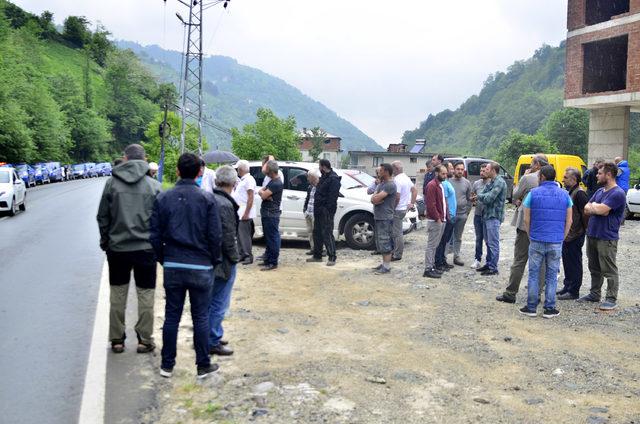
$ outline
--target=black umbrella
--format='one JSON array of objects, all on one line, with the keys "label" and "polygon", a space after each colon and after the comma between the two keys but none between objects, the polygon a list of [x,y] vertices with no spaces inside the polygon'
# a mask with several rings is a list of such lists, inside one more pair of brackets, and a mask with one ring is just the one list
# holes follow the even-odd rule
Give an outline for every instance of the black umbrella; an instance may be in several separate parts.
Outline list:
[{"label": "black umbrella", "polygon": [[205,153],[203,158],[205,163],[209,164],[218,163],[233,163],[238,161],[239,159],[237,156],[230,152],[224,151],[216,150]]}]

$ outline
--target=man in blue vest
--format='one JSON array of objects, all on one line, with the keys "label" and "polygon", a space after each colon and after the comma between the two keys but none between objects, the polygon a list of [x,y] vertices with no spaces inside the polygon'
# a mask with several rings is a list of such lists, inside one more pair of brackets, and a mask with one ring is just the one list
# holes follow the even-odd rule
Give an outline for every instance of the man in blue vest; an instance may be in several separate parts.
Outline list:
[{"label": "man in blue vest", "polygon": [[542,263],[546,264],[545,282],[546,286],[543,318],[553,318],[561,313],[555,307],[556,299],[557,277],[562,255],[562,245],[571,227],[573,214],[572,209],[573,203],[568,193],[555,183],[556,172],[552,166],[548,165],[541,168],[539,178],[539,186],[531,191],[523,201],[525,226],[530,239],[529,256],[528,295],[527,305],[520,309],[520,313],[534,318],[537,314],[537,307],[540,301],[538,281]]}]

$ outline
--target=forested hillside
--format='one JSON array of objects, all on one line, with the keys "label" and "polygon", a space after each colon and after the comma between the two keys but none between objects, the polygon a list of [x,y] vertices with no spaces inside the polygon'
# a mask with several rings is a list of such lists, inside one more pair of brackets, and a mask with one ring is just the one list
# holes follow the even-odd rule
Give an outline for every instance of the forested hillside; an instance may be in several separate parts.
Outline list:
[{"label": "forested hillside", "polygon": [[130,143],[142,141],[148,125],[160,111],[159,103],[165,92],[171,92],[171,87],[159,85],[151,73],[143,66],[132,52],[116,49],[109,40],[109,32],[100,26],[93,32],[89,31],[89,22],[81,17],[66,17],[62,31],[58,31],[53,23],[53,15],[48,12],[35,16],[4,0],[0,0],[0,109],[0,161],[15,162],[34,162],[42,160],[69,161],[110,160],[119,155],[123,147]]},{"label": "forested hillside", "polygon": [[[519,144],[535,148],[544,148],[548,150],[580,155],[586,160],[588,136],[588,111],[563,108],[564,69],[565,63],[565,47],[562,43],[559,47],[543,46],[530,59],[516,62],[508,68],[507,72],[497,72],[489,76],[478,95],[473,95],[454,111],[446,110],[434,115],[430,115],[415,129],[404,133],[403,142],[413,146],[416,139],[425,138],[429,151],[479,155],[501,159],[509,166],[513,160],[512,155],[518,150],[510,148]],[[632,114],[631,132],[632,162],[638,163],[640,142],[640,116]]]},{"label": "forested hillside", "polygon": [[[246,124],[254,122],[256,118],[256,111],[261,108],[268,108],[280,117],[294,116],[299,129],[320,126],[328,132],[342,137],[342,150],[382,150],[378,144],[348,121],[340,117],[321,103],[312,99],[284,81],[254,68],[238,64],[236,60],[222,56],[212,56],[204,58],[204,111],[211,121],[228,128],[240,128]],[[182,57],[179,52],[165,50],[157,46],[142,46],[133,42],[119,41],[118,46],[133,50],[140,58],[161,80],[173,83],[178,86]],[[211,145],[228,148],[232,137],[205,125],[204,132]]]}]

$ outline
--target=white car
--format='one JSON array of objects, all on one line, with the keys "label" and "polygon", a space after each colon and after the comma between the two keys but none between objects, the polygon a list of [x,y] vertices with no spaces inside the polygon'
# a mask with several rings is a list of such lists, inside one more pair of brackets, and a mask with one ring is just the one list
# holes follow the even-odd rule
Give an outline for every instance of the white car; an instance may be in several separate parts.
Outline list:
[{"label": "white car", "polygon": [[[373,249],[375,245],[374,232],[373,206],[370,202],[371,197],[367,192],[367,188],[361,183],[338,169],[333,169],[341,178],[341,186],[337,209],[334,220],[334,237],[338,240],[342,235],[350,248],[357,249]],[[308,171],[317,168],[317,164],[305,162],[292,162],[278,161],[279,165],[284,177],[284,189],[282,199],[282,212],[280,220],[280,231],[282,239],[298,239],[307,240],[308,236],[303,208],[309,184],[307,180]],[[256,191],[254,202],[257,214],[254,220],[255,237],[263,237],[260,215],[261,200]],[[251,174],[255,179],[259,188],[262,184],[264,177],[261,170],[262,166],[261,162],[254,161],[249,163]],[[414,227],[408,216],[403,224],[403,231],[408,231]]]},{"label": "white car", "polygon": [[18,176],[14,168],[10,167],[0,167],[0,213],[8,212],[10,216],[14,216],[19,209],[23,211],[26,209],[26,189],[24,181]]},{"label": "white car", "polygon": [[625,213],[625,218],[632,218],[636,214],[640,214],[640,184],[636,184],[634,187],[629,189],[627,193],[627,207]]}]

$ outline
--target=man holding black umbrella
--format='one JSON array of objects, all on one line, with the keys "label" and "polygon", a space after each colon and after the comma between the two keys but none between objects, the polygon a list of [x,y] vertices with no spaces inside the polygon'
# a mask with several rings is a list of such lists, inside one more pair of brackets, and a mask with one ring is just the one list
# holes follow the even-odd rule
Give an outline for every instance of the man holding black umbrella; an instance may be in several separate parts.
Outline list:
[{"label": "man holding black umbrella", "polygon": [[334,227],[334,218],[337,207],[337,201],[340,193],[341,179],[332,169],[330,161],[322,158],[319,162],[320,171],[322,175],[316,188],[314,200],[314,253],[312,258],[307,259],[307,262],[322,262],[322,254],[323,246],[326,247],[328,257],[327,266],[334,266],[336,262],[336,252],[335,241],[333,233]]}]

